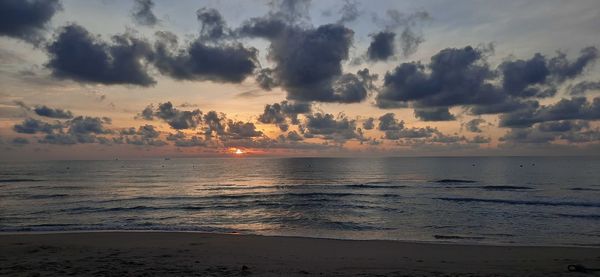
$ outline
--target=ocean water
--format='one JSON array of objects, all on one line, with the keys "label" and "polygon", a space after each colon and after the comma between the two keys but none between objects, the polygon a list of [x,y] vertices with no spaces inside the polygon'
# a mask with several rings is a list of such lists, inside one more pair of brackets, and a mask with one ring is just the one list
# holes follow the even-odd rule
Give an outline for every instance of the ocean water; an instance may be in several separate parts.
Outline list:
[{"label": "ocean water", "polygon": [[600,245],[600,157],[461,157],[461,158],[250,158],[94,161],[60,161],[0,163],[0,232],[38,231],[117,230],[174,230],[355,239],[381,239],[459,243],[548,245]]}]

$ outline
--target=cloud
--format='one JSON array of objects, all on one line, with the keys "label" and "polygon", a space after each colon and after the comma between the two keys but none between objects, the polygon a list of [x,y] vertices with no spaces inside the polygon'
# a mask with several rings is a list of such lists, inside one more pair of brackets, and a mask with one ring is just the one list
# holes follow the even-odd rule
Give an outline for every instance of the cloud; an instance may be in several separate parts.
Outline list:
[{"label": "cloud", "polygon": [[98,117],[78,116],[66,122],[68,123],[65,125],[69,127],[69,133],[74,134],[81,134],[85,135],[90,134],[107,134],[112,132],[105,128],[104,124],[106,121]]},{"label": "cloud", "polygon": [[476,144],[484,144],[492,142],[490,137],[486,137],[479,135],[478,135],[474,137],[468,142]]},{"label": "cloud", "polygon": [[119,84],[146,86],[153,86],[156,82],[147,72],[148,62],[152,57],[152,48],[150,44],[129,34],[116,35],[112,37],[112,43],[106,43],[90,33],[80,25],[71,24],[61,28],[55,40],[46,47],[49,55],[49,61],[46,66],[51,70],[54,77],[62,79],[70,79],[78,82],[89,83],[96,83],[108,85]]},{"label": "cloud", "polygon": [[584,143],[600,141],[600,131],[598,128],[592,129],[590,124],[588,122],[580,120],[563,120],[559,121],[537,123],[531,127],[525,128],[513,128],[498,140],[506,144],[522,143],[533,144],[538,144],[551,143],[560,140],[565,140],[570,143]]},{"label": "cloud", "polygon": [[205,141],[204,141],[199,137],[197,136],[193,136],[189,139],[179,139],[174,141],[176,147],[196,147],[205,146],[207,145]]},{"label": "cloud", "polygon": [[372,35],[372,40],[368,48],[367,52],[367,56],[370,61],[384,61],[391,57],[395,55],[395,44],[394,44],[396,33],[383,31]]},{"label": "cloud", "polygon": [[257,50],[251,47],[246,49],[241,43],[236,43],[213,45],[206,44],[202,38],[192,41],[189,45],[182,49],[178,47],[177,37],[173,34],[168,32],[157,32],[157,40],[155,43],[154,64],[161,73],[177,80],[191,80],[238,83],[241,82],[247,77],[252,75],[257,65]]},{"label": "cloud", "polygon": [[262,136],[262,132],[257,130],[254,124],[249,122],[243,123],[245,122],[229,120],[227,123],[227,131],[224,135],[229,139],[240,139],[258,137]]},{"label": "cloud", "polygon": [[559,52],[557,56],[549,60],[549,67],[553,74],[561,81],[579,76],[584,70],[587,67],[598,59],[598,49],[595,47],[586,47],[580,51],[580,55],[575,61],[571,62],[567,59],[565,53]]},{"label": "cloud", "polygon": [[[367,50],[367,59],[372,62],[385,61],[395,56],[397,52],[396,47],[396,40],[398,38],[402,54],[406,57],[416,52],[419,45],[424,42],[423,35],[418,31],[414,30],[419,24],[430,19],[429,13],[422,11],[411,14],[405,14],[393,9],[386,11],[386,17],[382,19],[374,15],[374,21],[379,24],[384,26],[383,30],[371,35],[371,42]],[[400,36],[396,35],[400,31]]]},{"label": "cloud", "polygon": [[589,122],[580,120],[571,121],[569,120],[563,120],[561,121],[543,122],[538,124],[537,127],[540,131],[547,132],[562,132],[575,131],[579,131],[585,128],[589,128]]},{"label": "cloud", "polygon": [[220,12],[214,9],[204,7],[196,11],[197,19],[202,24],[200,35],[201,33],[201,38],[209,40],[217,40],[228,36],[230,31],[227,29],[225,21]]},{"label": "cloud", "polygon": [[17,124],[13,126],[13,130],[18,133],[32,134],[37,133],[43,133],[50,134],[54,132],[54,130],[60,129],[64,126],[59,122],[54,123],[56,124],[50,124],[37,119],[27,118],[21,124]]},{"label": "cloud", "polygon": [[351,22],[356,20],[360,15],[361,14],[359,10],[359,3],[355,1],[349,0],[344,0],[344,4],[339,11],[339,15],[340,13],[341,15],[340,19],[336,22],[339,24],[343,24]]},{"label": "cloud", "polygon": [[325,139],[330,139],[341,144],[350,139],[360,139],[361,135],[357,132],[355,120],[351,120],[343,114],[339,114],[337,117],[331,114],[322,113],[306,114],[306,121],[300,130],[304,135],[307,138],[319,137]]},{"label": "cloud", "polygon": [[556,92],[556,86],[568,79],[574,78],[580,75],[586,67],[593,63],[598,58],[598,50],[594,47],[588,47],[581,50],[580,55],[573,63],[569,61],[564,53],[559,52],[557,56],[549,59],[537,52],[531,60],[522,60],[508,61],[501,64],[500,68],[503,78],[503,89],[508,94],[517,97],[548,97],[553,96]]},{"label": "cloud", "polygon": [[159,137],[160,133],[161,132],[157,131],[153,125],[144,125],[139,127],[137,132],[135,133],[145,139],[153,139]]},{"label": "cloud", "polygon": [[175,141],[180,140],[185,138],[186,136],[183,132],[179,131],[178,130],[175,134],[169,133],[166,138],[169,141]]},{"label": "cloud", "polygon": [[454,115],[450,114],[448,108],[425,108],[421,109],[415,109],[414,111],[415,117],[420,119],[424,121],[449,121],[454,120],[456,119]]},{"label": "cloud", "polygon": [[26,138],[21,137],[17,137],[12,140],[12,144],[15,145],[25,145],[30,143],[28,139]]},{"label": "cloud", "polygon": [[148,120],[152,120],[155,118],[161,119],[167,123],[174,129],[178,130],[185,129],[193,129],[197,127],[202,121],[202,112],[198,109],[190,111],[183,111],[178,109],[173,106],[171,102],[167,102],[165,103],[160,103],[156,108],[152,105],[147,106],[138,116],[144,119]]},{"label": "cloud", "polygon": [[145,26],[154,26],[159,23],[159,19],[155,15],[152,10],[155,4],[152,0],[135,0],[134,6],[131,13],[134,20],[137,24]]},{"label": "cloud", "polygon": [[393,113],[387,113],[379,117],[378,130],[383,131],[395,130],[399,130],[404,128],[404,121],[399,121],[395,118],[395,114]]},{"label": "cloud", "polygon": [[286,89],[288,100],[350,103],[360,102],[366,98],[368,90],[366,80],[361,76],[349,73],[343,74],[342,69],[342,62],[348,59],[349,51],[352,44],[354,32],[342,25],[334,24],[323,25],[315,28],[309,27],[305,28],[288,24],[280,17],[273,13],[264,17],[250,19],[235,31],[240,37],[255,37],[267,39],[270,43],[268,57],[275,63],[274,67],[265,71],[260,71],[258,76],[259,84],[266,88],[271,88],[276,84]]},{"label": "cloud", "polygon": [[599,91],[600,89],[600,82],[587,81],[583,81],[571,86],[569,86],[568,89],[571,95],[579,96],[584,94],[588,91]]},{"label": "cloud", "polygon": [[374,124],[374,118],[372,117],[368,117],[363,123],[362,127],[366,130],[370,130],[374,129],[375,125]]},{"label": "cloud", "polygon": [[508,113],[503,114],[499,116],[500,121],[498,126],[503,127],[520,128],[529,127],[536,123],[550,121],[578,119],[589,120],[596,120],[600,119],[600,97],[596,97],[590,102],[583,97],[574,97],[570,99],[562,99],[554,104],[543,106],[532,106],[528,108]]},{"label": "cloud", "polygon": [[[578,76],[595,58],[595,48],[585,48],[575,62],[570,62],[562,55],[549,59],[539,53],[529,60],[504,61],[497,69],[490,68],[485,59],[486,55],[490,50],[485,48],[473,48],[469,46],[462,48],[450,48],[444,49],[432,56],[429,64],[425,65],[416,62],[402,63],[390,72],[386,73],[383,86],[375,99],[377,104],[380,108],[392,108],[398,106],[411,104],[416,109],[415,113],[419,115],[419,110],[427,108],[438,109],[440,118],[451,119],[443,108],[448,108],[456,106],[462,106],[466,108],[473,114],[500,113],[528,109],[537,105],[537,100],[529,98],[549,97],[555,94],[557,85],[566,80]],[[498,85],[499,80],[503,81]]]},{"label": "cloud", "polygon": [[311,0],[274,0],[269,2],[271,10],[269,14],[274,17],[282,18],[288,22],[292,23],[296,23],[300,21],[310,19],[309,11]]},{"label": "cloud", "polygon": [[71,111],[60,109],[54,109],[44,105],[40,106],[35,106],[34,111],[37,115],[46,117],[64,119],[68,119],[73,117],[73,115]]},{"label": "cloud", "polygon": [[295,131],[292,131],[288,132],[286,137],[285,138],[286,140],[293,141],[302,141],[303,139],[303,137]]},{"label": "cloud", "polygon": [[441,134],[437,129],[429,126],[421,128],[417,127],[397,129],[393,130],[387,130],[384,134],[384,138],[389,140],[408,139],[418,139],[429,138],[437,134]]},{"label": "cloud", "polygon": [[260,70],[259,70],[255,77],[255,79],[259,86],[263,89],[268,91],[274,88],[275,87],[279,86],[279,83],[275,79],[273,75],[273,70],[269,68],[265,68]]},{"label": "cloud", "polygon": [[262,123],[269,124],[275,124],[283,131],[287,131],[288,127],[288,122],[292,124],[299,124],[297,115],[311,112],[311,106],[309,103],[301,102],[293,102],[283,101],[279,103],[269,104],[266,105],[262,114],[258,116],[258,121]]},{"label": "cloud", "polygon": [[59,0],[4,0],[0,2],[0,36],[6,36],[20,39],[38,45],[44,40],[43,34],[47,26],[54,14],[63,8]]},{"label": "cloud", "polygon": [[478,63],[482,57],[482,51],[468,46],[462,49],[452,48],[444,49],[432,57],[429,65],[430,73],[425,71],[425,67],[419,63],[403,63],[390,72],[386,73],[384,80],[384,85],[377,97],[378,104],[381,104],[381,100],[403,102],[415,101],[419,107],[430,107],[449,106],[463,104],[480,104],[495,103],[498,99],[503,100],[504,96],[484,82],[494,75],[486,65]]},{"label": "cloud", "polygon": [[221,135],[225,134],[226,121],[226,117],[224,113],[218,113],[215,111],[210,111],[203,116],[203,122],[206,128],[205,133],[207,137],[211,137],[213,133],[217,135]]},{"label": "cloud", "polygon": [[475,118],[463,124],[463,125],[468,131],[476,133],[480,133],[483,132],[480,126],[482,124],[486,122],[484,119],[479,118]]}]

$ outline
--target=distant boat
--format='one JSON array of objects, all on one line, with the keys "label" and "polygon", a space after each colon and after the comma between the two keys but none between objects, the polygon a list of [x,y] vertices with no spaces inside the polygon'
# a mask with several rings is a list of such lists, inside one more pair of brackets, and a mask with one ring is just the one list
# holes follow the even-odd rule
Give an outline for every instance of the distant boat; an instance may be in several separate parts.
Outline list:
[{"label": "distant boat", "polygon": [[167,157],[165,158],[163,159],[165,160],[170,160],[172,158]]}]

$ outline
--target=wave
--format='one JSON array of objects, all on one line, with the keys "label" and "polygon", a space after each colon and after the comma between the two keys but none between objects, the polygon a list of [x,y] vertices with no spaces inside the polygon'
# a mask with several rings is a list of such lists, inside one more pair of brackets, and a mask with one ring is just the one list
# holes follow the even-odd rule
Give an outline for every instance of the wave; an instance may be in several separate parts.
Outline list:
[{"label": "wave", "polygon": [[46,195],[32,195],[24,197],[24,198],[31,199],[44,199],[57,198],[61,198],[71,196],[67,194],[48,194]]},{"label": "wave", "polygon": [[458,239],[477,240],[481,240],[486,239],[485,237],[471,236],[465,236],[447,235],[434,235],[433,237],[436,239],[444,240],[449,239],[455,240]]},{"label": "wave", "polygon": [[8,183],[25,182],[37,182],[42,181],[44,180],[28,179],[0,179],[0,183]]},{"label": "wave", "polygon": [[533,188],[525,186],[521,186],[503,185],[490,185],[488,186],[481,186],[477,188],[479,188],[489,190],[529,190],[533,189]]},{"label": "wave", "polygon": [[562,206],[585,207],[600,207],[600,203],[580,202],[561,202],[539,201],[516,200],[494,199],[467,198],[454,198],[440,197],[435,199],[457,202],[474,202],[493,203],[515,205],[523,205],[546,206]]},{"label": "wave", "polygon": [[436,183],[473,183],[477,182],[473,180],[455,179],[443,179],[434,181]]},{"label": "wave", "polygon": [[558,216],[570,218],[586,219],[593,220],[600,220],[600,214],[555,214]]},{"label": "wave", "polygon": [[141,201],[164,200],[222,200],[233,199],[237,200],[252,199],[267,199],[280,198],[295,197],[309,199],[320,197],[320,199],[327,198],[356,197],[401,197],[397,194],[380,194],[333,192],[297,192],[293,193],[278,193],[264,194],[260,193],[242,194],[205,195],[191,196],[166,196],[160,197],[148,196],[144,196],[128,198],[124,198],[105,200],[97,201],[97,203],[105,203],[129,201]]},{"label": "wave", "polygon": [[589,188],[577,187],[575,188],[570,188],[570,190],[577,191],[600,191],[600,189]]},{"label": "wave", "polygon": [[356,189],[396,189],[405,188],[408,186],[400,185],[377,185],[380,183],[366,183],[364,184],[354,184],[344,185],[344,187]]}]

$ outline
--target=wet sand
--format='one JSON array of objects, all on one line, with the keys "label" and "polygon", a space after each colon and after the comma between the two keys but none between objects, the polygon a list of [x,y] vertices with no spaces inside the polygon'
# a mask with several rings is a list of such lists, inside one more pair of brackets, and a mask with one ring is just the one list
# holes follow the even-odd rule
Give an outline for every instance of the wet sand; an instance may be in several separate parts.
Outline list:
[{"label": "wet sand", "polygon": [[460,245],[389,241],[361,241],[244,235],[171,232],[85,232],[79,233],[23,234],[0,234],[0,276],[312,276],[540,276],[600,276],[600,272],[576,273],[566,271],[568,264],[580,264],[590,268],[600,268],[600,248]]}]

